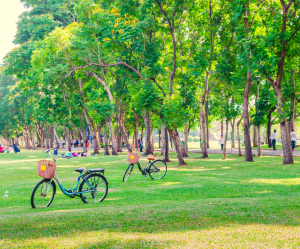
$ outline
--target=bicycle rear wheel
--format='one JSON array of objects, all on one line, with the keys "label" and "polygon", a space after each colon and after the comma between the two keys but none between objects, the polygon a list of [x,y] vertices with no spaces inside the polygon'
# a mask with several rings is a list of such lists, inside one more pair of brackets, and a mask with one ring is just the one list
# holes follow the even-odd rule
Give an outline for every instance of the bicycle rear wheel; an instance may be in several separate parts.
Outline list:
[{"label": "bicycle rear wheel", "polygon": [[97,174],[91,174],[86,177],[86,178],[91,186],[92,186],[96,189],[92,192],[92,188],[88,185],[86,181],[83,180],[80,186],[79,191],[80,192],[89,191],[89,192],[81,194],[80,193],[81,200],[85,203],[95,203],[102,202],[105,198],[107,194],[108,190],[108,183],[106,179],[103,175]]},{"label": "bicycle rear wheel", "polygon": [[37,184],[32,193],[31,198],[31,204],[32,208],[36,208],[49,207],[52,202],[54,198],[54,196],[56,192],[56,185],[53,179],[52,181],[50,180],[44,179]]},{"label": "bicycle rear wheel", "polygon": [[133,166],[135,165],[131,164],[130,164],[125,172],[123,179],[123,182],[127,181],[133,169]]},{"label": "bicycle rear wheel", "polygon": [[165,162],[166,161],[160,160],[156,160],[152,162],[149,168],[149,174],[152,179],[157,179],[155,180],[161,179],[166,175],[167,171],[167,166]]}]

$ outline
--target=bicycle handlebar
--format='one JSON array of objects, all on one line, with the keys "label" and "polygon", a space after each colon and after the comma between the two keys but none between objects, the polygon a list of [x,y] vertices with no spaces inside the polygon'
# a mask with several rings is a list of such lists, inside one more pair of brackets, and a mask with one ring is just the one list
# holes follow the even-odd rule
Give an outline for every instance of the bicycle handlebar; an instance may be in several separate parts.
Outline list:
[{"label": "bicycle handlebar", "polygon": [[131,150],[133,152],[137,154],[139,154],[139,152],[134,151],[134,149],[129,145],[126,147]]}]

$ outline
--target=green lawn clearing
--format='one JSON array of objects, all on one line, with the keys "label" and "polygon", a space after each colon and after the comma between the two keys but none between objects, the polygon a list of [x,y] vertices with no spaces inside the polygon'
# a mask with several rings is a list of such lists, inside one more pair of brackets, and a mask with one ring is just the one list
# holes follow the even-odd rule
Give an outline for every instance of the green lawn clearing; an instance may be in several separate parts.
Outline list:
[{"label": "green lawn clearing", "polygon": [[[186,160],[188,166],[178,167],[174,153],[170,153],[172,162],[168,164],[168,174],[161,180],[155,181],[141,175],[135,166],[132,174],[126,183],[121,182],[127,165],[127,153],[117,156],[105,156],[101,155],[85,158],[59,159],[57,172],[66,187],[73,187],[78,175],[74,170],[79,167],[95,168],[102,167],[107,170],[105,175],[109,182],[109,194],[102,204],[85,204],[78,198],[72,199],[64,195],[58,190],[55,199],[49,208],[33,210],[30,205],[30,195],[35,185],[41,180],[37,174],[36,162],[46,156],[41,150],[33,151],[23,151],[19,154],[0,154],[0,228],[0,248],[203,248],[207,247],[218,248],[300,248],[300,158],[295,158],[295,165],[282,165],[282,157],[269,157],[255,158],[255,162],[244,162],[244,157],[228,156],[226,161],[221,160],[222,155],[210,155],[208,160],[200,160],[201,154],[191,154]],[[5,191],[8,191],[8,198],[3,198]]]}]

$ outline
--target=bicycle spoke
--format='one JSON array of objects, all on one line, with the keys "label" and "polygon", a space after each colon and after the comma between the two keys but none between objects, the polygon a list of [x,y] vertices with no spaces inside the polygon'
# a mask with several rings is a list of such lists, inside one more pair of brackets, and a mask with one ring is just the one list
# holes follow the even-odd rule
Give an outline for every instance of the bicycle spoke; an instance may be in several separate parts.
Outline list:
[{"label": "bicycle spoke", "polygon": [[165,162],[162,160],[155,160],[151,165],[149,170],[149,174],[152,179],[160,179],[164,177],[167,171],[167,167]]},{"label": "bicycle spoke", "polygon": [[89,192],[87,193],[82,193],[81,196],[82,199],[85,203],[92,202],[96,203],[102,201],[106,196],[108,188],[107,189],[107,184],[104,177],[100,175],[96,174],[95,175],[91,175],[85,179],[89,182],[83,181],[80,186],[80,192]]}]

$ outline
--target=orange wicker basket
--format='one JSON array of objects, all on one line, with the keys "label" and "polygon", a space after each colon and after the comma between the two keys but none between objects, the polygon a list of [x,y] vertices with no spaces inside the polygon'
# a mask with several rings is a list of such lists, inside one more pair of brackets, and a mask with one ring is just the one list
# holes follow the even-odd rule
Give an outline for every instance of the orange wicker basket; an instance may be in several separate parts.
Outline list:
[{"label": "orange wicker basket", "polygon": [[139,155],[133,152],[129,152],[128,155],[127,161],[130,163],[135,164],[139,161],[140,157]]},{"label": "orange wicker basket", "polygon": [[38,165],[38,175],[46,179],[50,179],[54,177],[56,169],[56,163],[46,160],[42,160],[40,161],[39,161],[37,165]]}]

